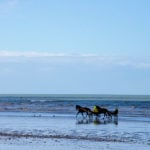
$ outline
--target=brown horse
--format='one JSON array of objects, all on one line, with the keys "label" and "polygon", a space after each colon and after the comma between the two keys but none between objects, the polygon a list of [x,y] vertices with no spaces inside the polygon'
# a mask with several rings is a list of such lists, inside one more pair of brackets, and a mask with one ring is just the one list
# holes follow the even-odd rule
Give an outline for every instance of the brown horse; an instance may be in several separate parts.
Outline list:
[{"label": "brown horse", "polygon": [[87,107],[83,107],[79,105],[76,105],[76,110],[78,111],[76,115],[77,118],[78,114],[82,114],[83,117],[85,113],[87,118],[88,115],[90,117],[94,115],[97,117],[99,117],[100,114],[104,114],[104,117],[108,117],[112,118],[112,116],[118,116],[118,109],[117,109],[114,111],[109,111],[108,109],[100,107],[101,106],[96,106],[96,107],[98,111],[96,112],[92,111],[91,109]]},{"label": "brown horse", "polygon": [[99,114],[104,114],[104,117],[108,117],[112,118],[112,116],[116,116],[117,118],[118,114],[118,109],[116,109],[113,111],[109,111],[108,109],[97,106],[96,107],[98,111],[99,112],[94,113],[96,112],[92,112],[97,116],[101,115]]},{"label": "brown horse", "polygon": [[95,110],[91,112],[93,113],[92,114],[98,117],[102,114],[104,114],[104,117],[109,116],[111,116],[110,112],[105,108],[102,108],[96,105],[94,107],[96,108],[96,112]]},{"label": "brown horse", "polygon": [[78,114],[82,114],[83,117],[85,113],[86,115],[86,117],[90,115],[92,113],[91,109],[87,107],[83,107],[79,105],[76,105],[76,110],[78,111],[76,115],[77,118]]}]

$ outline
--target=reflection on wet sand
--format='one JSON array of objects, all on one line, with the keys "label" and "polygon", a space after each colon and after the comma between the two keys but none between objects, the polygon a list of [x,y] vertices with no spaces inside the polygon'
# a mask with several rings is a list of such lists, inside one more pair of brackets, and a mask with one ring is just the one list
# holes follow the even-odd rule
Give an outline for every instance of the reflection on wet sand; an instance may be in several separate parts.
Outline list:
[{"label": "reflection on wet sand", "polygon": [[88,124],[92,123],[97,125],[98,124],[107,124],[112,123],[116,125],[118,125],[118,117],[111,118],[107,117],[105,118],[95,117],[91,118],[87,117],[77,117],[76,119],[76,123],[79,124]]}]

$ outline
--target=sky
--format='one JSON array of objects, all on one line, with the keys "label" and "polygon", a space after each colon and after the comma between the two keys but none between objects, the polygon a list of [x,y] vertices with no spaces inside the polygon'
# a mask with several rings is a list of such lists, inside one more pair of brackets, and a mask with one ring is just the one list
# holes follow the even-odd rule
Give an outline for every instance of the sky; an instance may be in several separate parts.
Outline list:
[{"label": "sky", "polygon": [[150,77],[150,4],[150,0],[93,0],[8,0],[0,0],[0,94],[132,94],[149,95],[150,83],[149,77]]}]

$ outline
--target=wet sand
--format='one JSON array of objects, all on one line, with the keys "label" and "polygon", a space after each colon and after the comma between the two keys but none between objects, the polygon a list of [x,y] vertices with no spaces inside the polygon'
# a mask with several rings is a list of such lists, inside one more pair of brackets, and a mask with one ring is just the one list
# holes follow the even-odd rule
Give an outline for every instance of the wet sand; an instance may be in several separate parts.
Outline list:
[{"label": "wet sand", "polygon": [[55,138],[51,139],[52,138],[48,139],[42,138],[44,139],[34,138],[23,138],[1,137],[0,140],[0,149],[3,150],[28,150],[32,149],[41,150],[79,150],[89,150],[93,149],[98,150],[128,150],[148,150],[150,146],[148,145],[137,144],[133,143],[111,142],[101,142],[84,140],[66,139],[59,139]]},{"label": "wet sand", "polygon": [[118,118],[118,123],[112,121],[107,123],[103,122],[98,123],[94,122],[87,122],[87,120],[76,120],[75,115],[52,114],[48,115],[44,113],[17,113],[4,113],[0,114],[0,150],[25,150],[30,149],[45,150],[74,150],[78,149],[81,150],[88,149],[121,150],[127,150],[125,149],[134,150],[148,150],[150,146],[150,141],[149,120],[142,121],[144,119],[139,117],[134,118],[130,118],[126,117]]}]

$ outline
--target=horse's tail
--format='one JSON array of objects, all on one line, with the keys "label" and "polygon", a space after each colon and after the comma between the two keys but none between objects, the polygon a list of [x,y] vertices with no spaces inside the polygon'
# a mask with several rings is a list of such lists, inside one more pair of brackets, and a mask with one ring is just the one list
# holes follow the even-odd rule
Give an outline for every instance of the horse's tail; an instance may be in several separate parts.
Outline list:
[{"label": "horse's tail", "polygon": [[119,111],[118,111],[117,107],[115,110],[111,112],[112,115],[117,116]]}]

